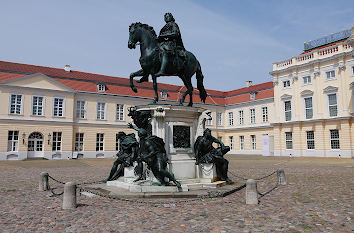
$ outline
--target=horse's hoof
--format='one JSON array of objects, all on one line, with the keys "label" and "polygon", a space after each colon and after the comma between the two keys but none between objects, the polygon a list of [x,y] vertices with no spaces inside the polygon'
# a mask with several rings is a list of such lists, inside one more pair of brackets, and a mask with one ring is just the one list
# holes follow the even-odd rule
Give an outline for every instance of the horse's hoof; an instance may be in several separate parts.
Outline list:
[{"label": "horse's hoof", "polygon": [[191,107],[194,105],[191,103],[189,103],[188,106]]}]

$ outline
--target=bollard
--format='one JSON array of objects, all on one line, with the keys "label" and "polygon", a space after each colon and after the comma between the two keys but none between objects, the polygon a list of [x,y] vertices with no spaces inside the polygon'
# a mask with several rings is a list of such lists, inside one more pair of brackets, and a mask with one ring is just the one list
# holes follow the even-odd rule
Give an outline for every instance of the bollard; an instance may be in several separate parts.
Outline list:
[{"label": "bollard", "polygon": [[246,183],[246,204],[258,204],[258,198],[257,187],[257,183],[256,181],[252,179],[248,179]]},{"label": "bollard", "polygon": [[72,209],[77,207],[76,202],[76,183],[74,182],[67,182],[66,184],[65,182],[64,189],[63,204],[62,208],[65,209]]},{"label": "bollard", "polygon": [[49,186],[48,179],[49,174],[45,172],[41,172],[40,174],[39,185],[39,191],[45,191],[49,190]]},{"label": "bollard", "polygon": [[277,172],[278,180],[278,184],[282,185],[286,185],[287,184],[286,182],[285,173],[283,169],[278,169]]}]

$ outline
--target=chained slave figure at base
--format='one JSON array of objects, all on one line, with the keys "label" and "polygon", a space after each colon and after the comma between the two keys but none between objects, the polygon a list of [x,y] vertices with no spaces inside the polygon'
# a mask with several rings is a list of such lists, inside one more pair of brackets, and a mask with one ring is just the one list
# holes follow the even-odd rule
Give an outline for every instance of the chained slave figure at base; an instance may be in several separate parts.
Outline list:
[{"label": "chained slave figure at base", "polygon": [[[228,166],[229,162],[223,156],[230,150],[230,146],[225,146],[222,142],[211,135],[211,130],[207,128],[204,131],[203,136],[199,136],[196,141],[194,145],[194,151],[196,159],[196,165],[203,163],[214,163],[216,166],[217,177],[224,181],[230,184],[234,183],[228,177],[227,172],[228,174]],[[216,143],[220,145],[217,149],[213,147],[212,143]]]}]

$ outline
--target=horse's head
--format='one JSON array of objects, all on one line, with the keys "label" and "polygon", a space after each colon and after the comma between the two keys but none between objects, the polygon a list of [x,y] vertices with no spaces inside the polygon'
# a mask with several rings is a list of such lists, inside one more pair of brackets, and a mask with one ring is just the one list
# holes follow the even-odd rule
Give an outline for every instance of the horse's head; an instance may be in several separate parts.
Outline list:
[{"label": "horse's head", "polygon": [[131,49],[135,49],[136,45],[137,42],[140,41],[140,33],[137,32],[139,31],[138,29],[141,25],[141,23],[137,22],[139,23],[132,23],[129,27],[129,33],[128,48]]}]

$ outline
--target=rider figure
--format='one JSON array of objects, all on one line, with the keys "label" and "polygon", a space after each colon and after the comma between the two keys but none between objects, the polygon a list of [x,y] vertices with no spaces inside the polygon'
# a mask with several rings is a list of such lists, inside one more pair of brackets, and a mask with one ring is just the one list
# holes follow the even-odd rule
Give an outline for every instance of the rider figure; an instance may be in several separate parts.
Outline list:
[{"label": "rider figure", "polygon": [[[185,49],[182,40],[180,31],[178,26],[175,22],[174,16],[170,13],[167,13],[163,16],[166,23],[164,27],[161,30],[158,38],[161,56],[162,56],[161,61],[161,65],[160,72],[156,73],[156,77],[166,75],[167,65],[174,62],[174,60],[178,61],[177,60],[178,55],[184,60]],[[177,69],[174,71],[177,72],[182,64],[178,64],[176,61]]]}]

